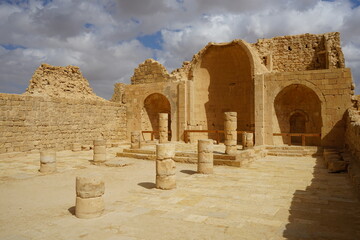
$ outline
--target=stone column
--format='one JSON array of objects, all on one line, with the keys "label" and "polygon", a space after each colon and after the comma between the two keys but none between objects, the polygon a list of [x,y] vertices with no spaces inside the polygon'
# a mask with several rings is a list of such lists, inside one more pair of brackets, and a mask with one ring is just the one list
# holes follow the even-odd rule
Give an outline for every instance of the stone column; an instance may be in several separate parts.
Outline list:
[{"label": "stone column", "polygon": [[157,160],[156,161],[156,188],[160,189],[169,190],[175,188],[176,188],[176,180],[175,176],[176,170],[175,161],[174,163],[173,159],[175,155],[175,144],[170,143],[166,143],[164,144],[157,144],[156,147]]},{"label": "stone column", "polygon": [[106,160],[106,140],[94,140],[94,148],[93,150],[94,154],[93,159],[94,163],[98,163],[105,162]]},{"label": "stone column", "polygon": [[141,145],[140,136],[141,136],[141,132],[139,131],[134,131],[132,132],[131,133],[131,149],[140,149]]},{"label": "stone column", "polygon": [[224,115],[225,120],[224,124],[225,144],[226,148],[225,153],[228,154],[232,154],[230,155],[236,154],[237,148],[237,112],[225,112]]},{"label": "stone column", "polygon": [[56,152],[52,150],[45,150],[41,152],[40,153],[40,167],[39,171],[43,173],[49,173],[56,172]]},{"label": "stone column", "polygon": [[213,173],[213,140],[209,139],[205,139],[207,140],[198,140],[198,168],[197,172],[200,173],[205,174],[209,174]]},{"label": "stone column", "polygon": [[246,147],[249,148],[253,148],[254,144],[254,134],[251,132],[247,132],[246,135]]},{"label": "stone column", "polygon": [[244,151],[246,149],[253,148],[254,144],[254,134],[251,132],[246,132],[242,134],[242,143]]},{"label": "stone column", "polygon": [[159,143],[164,143],[168,142],[168,113],[159,113]]},{"label": "stone column", "polygon": [[94,174],[89,175],[76,177],[76,200],[75,213],[76,217],[86,219],[98,217],[103,213],[104,209],[104,202],[102,196],[105,190],[105,185],[101,175]]}]

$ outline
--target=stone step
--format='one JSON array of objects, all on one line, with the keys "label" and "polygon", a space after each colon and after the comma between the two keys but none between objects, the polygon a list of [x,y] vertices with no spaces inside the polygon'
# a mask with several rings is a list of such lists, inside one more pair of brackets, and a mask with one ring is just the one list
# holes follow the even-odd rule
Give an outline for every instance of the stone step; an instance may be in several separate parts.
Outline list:
[{"label": "stone step", "polygon": [[[214,154],[214,165],[223,165],[236,167],[240,167],[245,165],[252,161],[252,158],[237,160],[235,156],[224,155],[218,154]],[[136,153],[134,152],[140,152],[142,151],[137,151],[133,152],[129,151],[123,151],[125,152],[120,152],[115,155],[118,157],[125,157],[138,159],[151,160],[156,160],[156,155],[154,154]],[[197,154],[193,153],[187,153],[189,154],[181,153],[177,153],[174,158],[175,163],[176,162],[185,163],[197,163]]]}]

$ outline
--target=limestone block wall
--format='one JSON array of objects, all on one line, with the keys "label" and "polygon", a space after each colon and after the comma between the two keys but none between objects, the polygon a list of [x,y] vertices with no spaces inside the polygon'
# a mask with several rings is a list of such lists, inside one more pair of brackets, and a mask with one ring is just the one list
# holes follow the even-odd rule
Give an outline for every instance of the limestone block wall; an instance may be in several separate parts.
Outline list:
[{"label": "limestone block wall", "polygon": [[270,71],[281,72],[286,72],[310,70],[323,69],[344,68],[344,57],[341,49],[340,40],[340,35],[337,31],[332,33],[320,34],[308,34],[276,37],[269,39],[260,39],[252,45],[258,52],[260,58],[264,65],[266,65]]},{"label": "limestone block wall", "polygon": [[152,59],[148,59],[143,62],[143,63],[139,64],[138,68],[135,69],[134,72],[133,76],[131,78],[131,84],[141,84],[148,83],[161,82],[165,82],[170,81],[175,79],[175,77],[171,76],[170,75],[164,66],[158,62]]},{"label": "limestone block wall", "polygon": [[[344,142],[345,122],[344,116],[348,108],[352,106],[351,99],[354,93],[352,84],[352,78],[350,69],[345,68],[341,69],[335,69],[277,73],[264,74],[263,79],[257,76],[257,82],[263,81],[263,85],[260,84],[256,85],[256,90],[260,93],[264,92],[255,98],[263,100],[257,100],[256,108],[256,128],[258,132],[256,136],[258,144],[282,144],[285,142],[276,140],[272,133],[282,133],[281,120],[275,109],[276,97],[285,89],[290,86],[294,87],[299,86],[306,89],[318,98],[319,102],[319,110],[307,113],[314,116],[313,120],[309,118],[310,124],[314,124],[314,119],[318,119],[321,132],[321,145],[326,146],[343,146]],[[298,105],[294,104],[293,112],[309,111],[316,108],[300,109],[302,105]],[[308,98],[308,95],[302,95],[304,97],[297,99],[302,102]],[[315,101],[307,101],[306,105],[317,104]],[[283,103],[286,104],[291,104],[291,101]],[[260,134],[261,130],[264,133]]]},{"label": "limestone block wall", "polygon": [[81,99],[51,98],[47,97],[6,94],[0,93],[0,153],[19,151],[23,151],[38,150],[46,148],[55,148],[58,150],[71,149],[72,143],[91,144],[93,140],[102,136],[106,139],[112,141],[121,141],[126,139],[126,108],[123,104],[101,100]]},{"label": "limestone block wall", "polygon": [[[159,112],[167,112],[170,114],[169,118],[170,126],[172,133],[172,140],[178,140],[178,83],[174,82],[155,82],[155,83],[128,85],[127,84],[125,90],[126,98],[125,98],[127,110],[127,135],[129,139],[131,131],[157,131],[156,126],[151,119],[157,117]],[[146,108],[145,104],[151,105],[151,112]],[[150,136],[149,134],[145,134],[148,141]]]}]

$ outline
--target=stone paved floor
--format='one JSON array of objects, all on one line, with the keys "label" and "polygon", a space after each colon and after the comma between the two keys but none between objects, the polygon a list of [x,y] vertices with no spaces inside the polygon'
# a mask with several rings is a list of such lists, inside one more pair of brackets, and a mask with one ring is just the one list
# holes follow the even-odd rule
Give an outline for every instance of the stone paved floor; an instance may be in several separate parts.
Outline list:
[{"label": "stone paved floor", "polygon": [[[138,160],[124,159],[133,164],[122,168],[89,165],[92,151],[75,153],[68,151],[58,152],[58,172],[50,175],[44,175],[37,172],[39,153],[11,155],[0,155],[0,240],[43,239],[102,239],[106,240],[125,239],[282,239],[360,239],[360,204],[354,194],[346,174],[328,174],[322,165],[321,158],[301,157],[296,158],[282,157],[268,157],[257,161],[245,168],[234,168],[223,166],[216,166],[214,175],[195,175],[196,165],[186,164],[177,164],[177,189],[168,191],[154,189],[155,162]],[[97,171],[104,175],[106,187],[105,200],[106,210],[100,218],[87,220],[79,219],[72,215],[75,197],[75,177],[83,172]],[[113,157],[118,149],[110,149]]]}]

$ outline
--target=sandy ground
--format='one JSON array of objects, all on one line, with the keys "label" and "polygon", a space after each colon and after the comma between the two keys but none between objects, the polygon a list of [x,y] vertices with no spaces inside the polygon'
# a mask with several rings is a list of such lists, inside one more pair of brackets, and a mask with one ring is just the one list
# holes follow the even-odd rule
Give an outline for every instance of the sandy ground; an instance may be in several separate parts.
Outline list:
[{"label": "sandy ground", "polygon": [[[321,158],[301,157],[296,158],[276,157],[268,157],[257,161],[245,168],[235,168],[223,166],[215,166],[213,175],[195,174],[196,165],[188,164],[177,164],[177,188],[169,191],[155,189],[155,162],[131,159],[119,159],[131,165],[121,167],[91,166],[92,151],[73,152],[69,151],[57,152],[58,172],[53,174],[42,174],[37,171],[39,167],[39,153],[17,154],[0,154],[0,240],[47,239],[101,239],[105,240],[128,239],[353,239],[360,239],[360,204],[355,195],[346,174],[328,174],[322,165]],[[101,217],[94,219],[78,219],[73,215],[75,200],[75,177],[87,172],[98,172],[104,176],[106,188],[104,197],[106,210]],[[110,148],[109,154],[112,159],[120,148]]]}]

